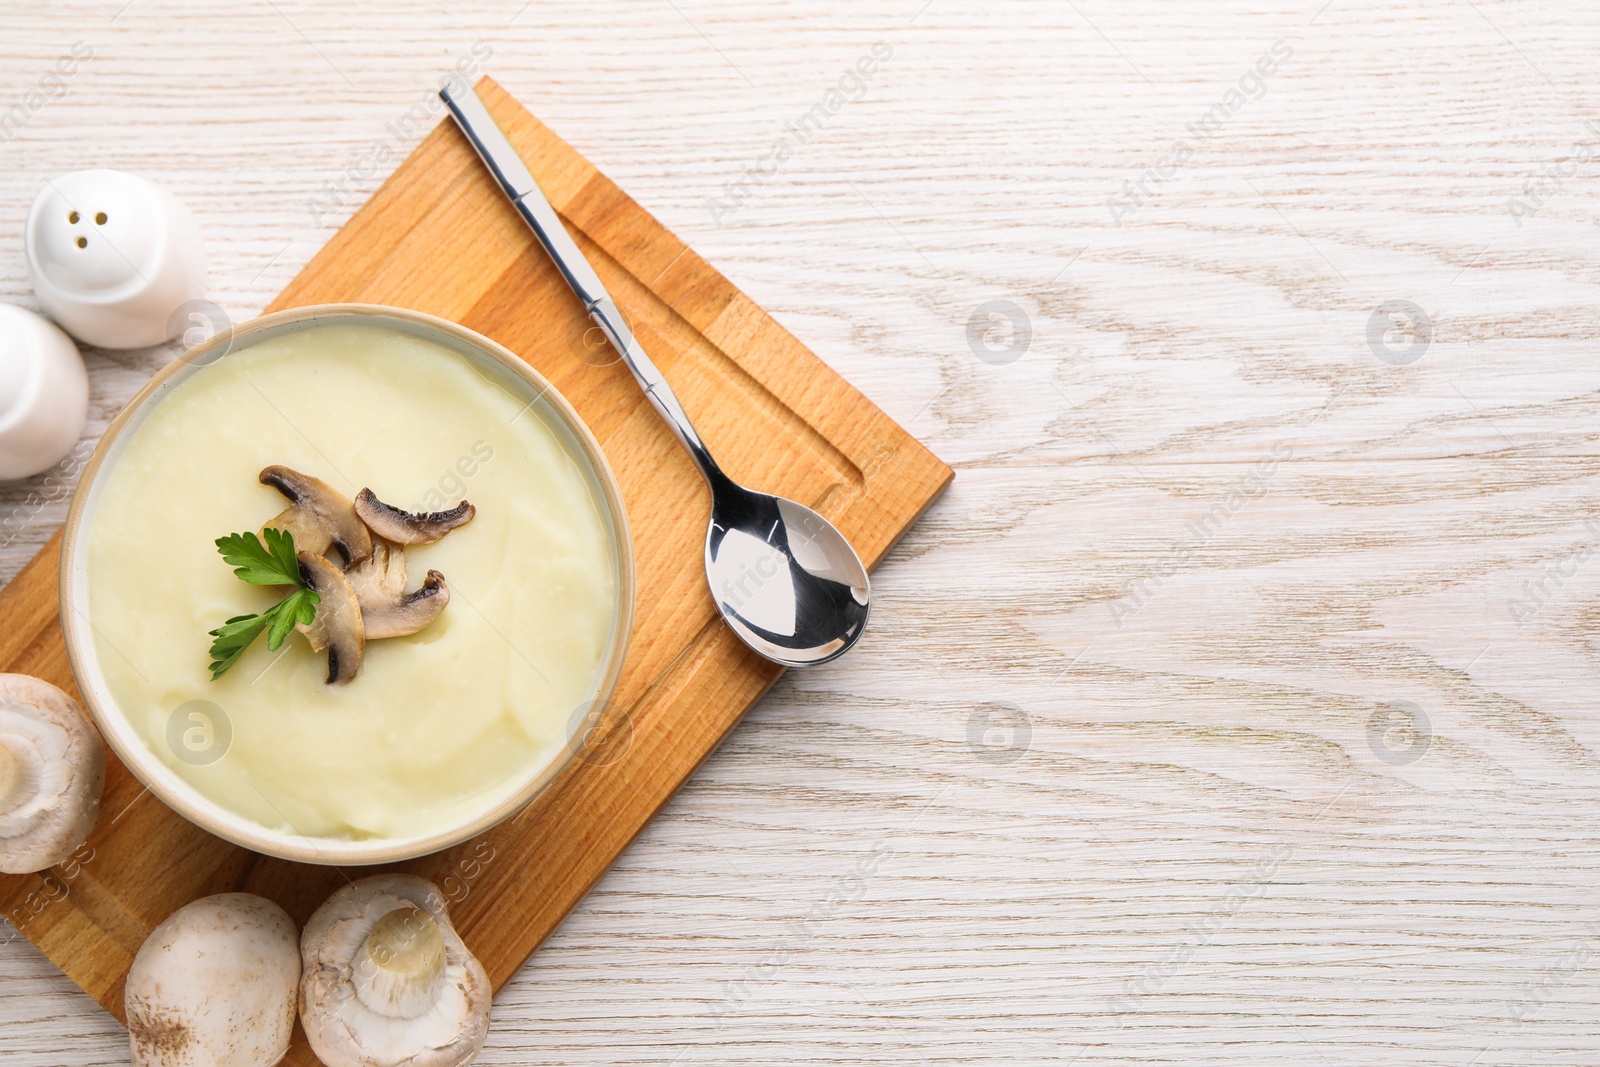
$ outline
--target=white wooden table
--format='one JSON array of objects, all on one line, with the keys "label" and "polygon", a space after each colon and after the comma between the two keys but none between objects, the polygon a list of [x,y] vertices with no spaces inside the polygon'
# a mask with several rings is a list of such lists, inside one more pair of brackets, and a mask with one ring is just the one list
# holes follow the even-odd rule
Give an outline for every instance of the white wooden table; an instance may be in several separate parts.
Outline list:
[{"label": "white wooden table", "polygon": [[[94,165],[152,174],[192,206],[209,238],[214,296],[236,318],[255,314],[437,119],[406,121],[440,72],[484,41],[489,72],[959,471],[953,488],[878,571],[875,623],[863,647],[838,665],[783,680],[498,1000],[484,1064],[1022,1064],[1577,1065],[1600,1063],[1600,469],[1600,68],[1594,5],[1468,0],[1451,3],[880,0],[755,5],[718,0],[372,5],[367,16],[304,0],[232,4],[226,14],[161,0],[104,0],[0,8],[0,114],[81,39],[95,55],[0,148],[0,299],[35,306],[22,261],[21,220],[45,177]],[[0,948],[0,1060],[50,1066],[127,1062],[123,1032],[22,940]],[[42,479],[0,490],[0,513],[26,517],[0,550],[7,580],[63,518],[62,491]],[[91,436],[172,351],[86,352],[95,400]],[[849,98],[775,166],[774,145],[841,84]],[[868,80],[846,77],[878,41],[892,50]],[[1430,325],[1394,326],[1393,301],[1421,308]]]}]

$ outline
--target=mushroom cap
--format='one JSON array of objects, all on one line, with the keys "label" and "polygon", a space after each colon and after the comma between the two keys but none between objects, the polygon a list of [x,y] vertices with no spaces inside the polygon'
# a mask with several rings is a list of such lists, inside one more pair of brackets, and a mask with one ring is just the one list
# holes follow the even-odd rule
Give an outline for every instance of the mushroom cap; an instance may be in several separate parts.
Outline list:
[{"label": "mushroom cap", "polygon": [[297,624],[296,628],[306,635],[314,651],[328,653],[328,670],[326,681],[330,684],[345,684],[354,679],[361,666],[366,637],[358,598],[344,572],[324,557],[302,550],[297,555],[305,581],[321,598],[311,625]]},{"label": "mushroom cap", "polygon": [[428,571],[425,581],[417,590],[406,593],[406,565],[404,548],[375,535],[371,557],[347,571],[346,576],[357,596],[367,640],[371,640],[410,635],[418,632],[435,620],[448,604],[450,593],[442,574],[435,570]]},{"label": "mushroom cap", "polygon": [[354,501],[355,513],[375,535],[400,545],[428,544],[438,541],[452,530],[471,521],[475,514],[475,507],[464,499],[455,508],[431,513],[412,513],[388,504],[378,499],[370,488],[363,488]]},{"label": "mushroom cap", "polygon": [[[472,1061],[486,1038],[492,993],[487,974],[451,926],[445,901],[436,886],[424,879],[404,874],[381,874],[359,880],[336,891],[308,920],[301,938],[303,969],[300,996],[301,1021],[313,1050],[327,1067],[458,1067]],[[396,1005],[382,1015],[365,1005],[356,990],[356,971],[368,938],[387,914],[412,907],[425,912],[435,920],[444,949],[443,969],[431,1009],[410,1018]]]},{"label": "mushroom cap", "polygon": [[342,569],[366,559],[371,551],[370,535],[366,525],[357,515],[350,500],[324,481],[281,465],[272,465],[263,469],[258,476],[260,482],[277,489],[290,501],[290,507],[262,526],[286,530],[293,535],[296,549],[323,556],[333,549],[339,554]]},{"label": "mushroom cap", "polygon": [[293,921],[279,906],[259,896],[243,893],[227,893],[199,899],[175,911],[148,936],[136,955],[126,980],[125,1003],[133,1067],[270,1067],[285,1057],[292,1035],[301,963]]},{"label": "mushroom cap", "polygon": [[99,810],[105,772],[105,749],[97,730],[75,700],[54,685],[23,674],[0,674],[0,753],[0,872],[15,874],[43,870],[69,858],[91,833]]}]

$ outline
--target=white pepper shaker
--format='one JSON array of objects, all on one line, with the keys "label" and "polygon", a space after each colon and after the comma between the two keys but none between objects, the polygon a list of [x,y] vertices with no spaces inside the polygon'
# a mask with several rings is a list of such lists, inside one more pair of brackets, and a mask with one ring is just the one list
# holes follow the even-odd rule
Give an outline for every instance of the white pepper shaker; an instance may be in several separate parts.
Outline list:
[{"label": "white pepper shaker", "polygon": [[0,481],[23,478],[45,471],[61,460],[79,440],[86,421],[88,405],[88,377],[77,347],[63,331],[50,322],[19,306],[0,303]]},{"label": "white pepper shaker", "polygon": [[169,191],[137,175],[106,169],[77,171],[48,181],[34,200],[25,229],[25,248],[34,291],[44,310],[66,331],[91,345],[119,349],[146,347],[166,342],[186,325],[179,311],[186,303],[203,298],[205,266],[199,229],[189,211]]}]

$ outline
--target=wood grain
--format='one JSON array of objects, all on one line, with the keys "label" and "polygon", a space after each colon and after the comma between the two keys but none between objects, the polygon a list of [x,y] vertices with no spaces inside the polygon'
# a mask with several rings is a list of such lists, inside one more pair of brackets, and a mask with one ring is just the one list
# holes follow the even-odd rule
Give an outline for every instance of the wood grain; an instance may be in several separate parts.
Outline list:
[{"label": "wood grain", "polygon": [[[1594,955],[1600,859],[1595,692],[1600,568],[1569,556],[1599,518],[1600,160],[1574,164],[1600,110],[1593,7],[1517,0],[1279,2],[805,0],[777,5],[641,0],[388,7],[376,25],[330,5],[245,3],[205,18],[172,1],[71,8],[76,20],[0,10],[3,85],[16,96],[79,35],[104,53],[0,152],[0,218],[19,220],[44,176],[97,162],[152,173],[186,198],[211,237],[216,297],[238,318],[261,309],[355,207],[317,227],[304,202],[355,162],[476,38],[493,44],[492,75],[960,474],[949,491],[875,571],[875,619],[866,645],[826,671],[783,677],[500,995],[485,1064],[539,1064],[1302,1064],[1341,1067],[1594,1067],[1600,976]],[[126,1062],[111,1020],[20,941],[0,953],[0,1046],[8,1061],[47,1066]],[[867,87],[718,225],[706,203],[757,161],[880,39],[895,47]],[[1107,210],[1281,38],[1295,55],[1120,227]],[[1381,363],[1366,342],[1371,312],[1388,300],[1414,300],[1432,317],[1432,346],[1412,365]],[[1013,300],[1031,320],[1031,347],[1009,365],[977,360],[966,337],[973,311],[990,299]],[[88,352],[99,413],[113,409],[168,354]],[[1226,501],[1281,441],[1295,452],[1197,551],[1185,529]],[[982,760],[967,739],[1003,704],[1030,716],[1025,743]],[[1424,711],[1432,739],[1412,763],[1404,730],[1369,735],[1368,721],[1398,699]],[[31,305],[15,226],[0,229],[0,297]],[[12,575],[49,533],[50,503],[0,561]],[[1544,205],[1517,225],[1507,205],[1532,182]],[[1546,602],[1519,626],[1510,605],[1542,580]],[[1109,608],[1141,583],[1150,593],[1131,616]]]}]

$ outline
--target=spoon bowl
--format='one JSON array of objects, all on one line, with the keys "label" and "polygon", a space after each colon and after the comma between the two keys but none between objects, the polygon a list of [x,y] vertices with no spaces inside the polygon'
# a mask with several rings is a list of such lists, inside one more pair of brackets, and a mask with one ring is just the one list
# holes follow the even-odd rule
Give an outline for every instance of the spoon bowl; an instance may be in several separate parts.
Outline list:
[{"label": "spoon bowl", "polygon": [[840,531],[815,511],[789,499],[751,491],[723,476],[712,479],[713,503],[705,548],[705,563],[709,585],[723,619],[746,644],[763,657],[790,667],[822,664],[846,652],[862,636],[870,609],[870,582],[860,559]]}]

